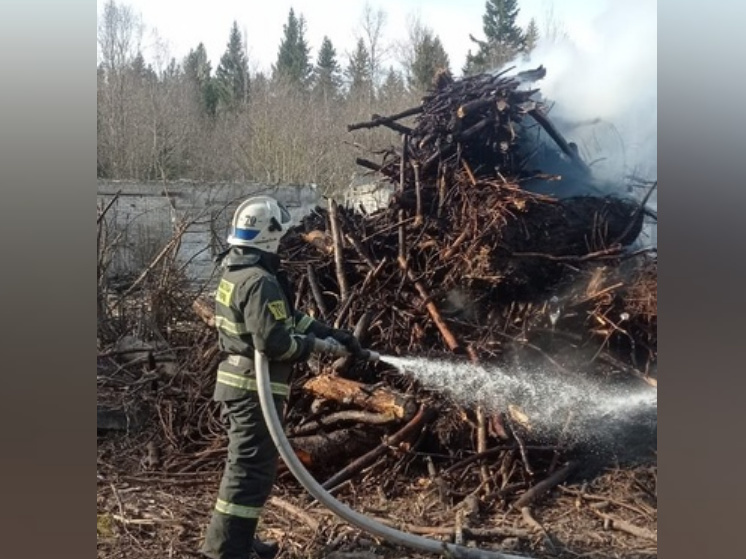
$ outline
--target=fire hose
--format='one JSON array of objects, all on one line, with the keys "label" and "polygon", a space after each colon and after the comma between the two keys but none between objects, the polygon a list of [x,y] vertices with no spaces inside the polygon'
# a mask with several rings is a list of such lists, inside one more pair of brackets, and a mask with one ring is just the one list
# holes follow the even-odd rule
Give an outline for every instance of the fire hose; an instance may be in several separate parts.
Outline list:
[{"label": "fire hose", "polygon": [[[398,530],[374,520],[352,509],[332,496],[316,481],[299,460],[285,435],[282,424],[275,406],[270,384],[268,360],[263,353],[255,350],[256,379],[261,409],[270,434],[282,458],[290,471],[311,495],[340,518],[360,529],[394,544],[455,559],[529,559],[523,556],[510,555],[499,552],[467,547],[423,537]],[[345,356],[350,354],[346,348],[333,339],[315,339],[314,344],[314,352]],[[370,350],[364,350],[358,357],[374,362],[380,360],[380,354]]]}]

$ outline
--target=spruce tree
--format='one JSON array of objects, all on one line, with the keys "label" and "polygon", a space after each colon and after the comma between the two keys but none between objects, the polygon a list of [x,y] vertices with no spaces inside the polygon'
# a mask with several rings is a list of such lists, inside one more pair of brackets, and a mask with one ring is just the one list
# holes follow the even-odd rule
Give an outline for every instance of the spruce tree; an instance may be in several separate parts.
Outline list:
[{"label": "spruce tree", "polygon": [[537,24],[534,18],[531,19],[525,31],[524,50],[528,54],[535,48],[537,43],[539,39],[539,32]]},{"label": "spruce tree", "polygon": [[517,0],[487,0],[483,17],[483,26],[484,40],[477,39],[470,35],[470,39],[478,45],[478,51],[474,54],[468,53],[464,73],[469,74],[498,69],[510,61],[520,52],[524,51],[525,38],[521,29],[516,22],[519,11]]},{"label": "spruce tree", "polygon": [[191,49],[184,62],[184,71],[187,84],[192,94],[199,105],[200,109],[209,115],[213,116],[216,114],[218,101],[218,90],[215,79],[212,75],[212,67],[207,55],[206,50],[203,43],[199,43],[196,49]]},{"label": "spruce tree", "polygon": [[396,71],[393,67],[389,67],[389,69],[379,91],[379,101],[386,106],[395,106],[398,102],[399,104],[406,98],[407,92],[404,79],[400,73]]},{"label": "spruce tree", "polygon": [[438,36],[434,36],[428,29],[423,34],[419,43],[414,46],[414,55],[409,72],[409,82],[410,88],[423,92],[430,88],[433,82],[434,77],[439,70],[450,70],[449,58],[443,47],[441,42]]},{"label": "spruce tree", "polygon": [[336,51],[330,39],[326,35],[323,39],[314,70],[313,83],[313,90],[316,97],[327,102],[332,102],[337,98],[341,84],[341,70],[336,57]]},{"label": "spruce tree", "polygon": [[363,98],[370,102],[373,99],[372,90],[373,85],[370,70],[370,58],[363,39],[362,38],[357,41],[356,49],[350,57],[348,65],[345,72],[348,82],[348,94],[349,98]]},{"label": "spruce tree", "polygon": [[210,79],[212,68],[208,58],[204,44],[200,42],[195,49],[191,49],[185,58],[184,65],[185,75],[190,82],[200,86],[202,86]]},{"label": "spruce tree", "polygon": [[236,108],[248,102],[249,84],[248,62],[244,52],[242,38],[236,21],[234,21],[231,29],[226,51],[221,58],[219,65],[216,71],[216,80],[220,102],[230,108]]},{"label": "spruce tree", "polygon": [[305,21],[303,16],[297,17],[291,7],[287,22],[283,27],[283,37],[279,48],[277,60],[273,68],[273,79],[300,89],[307,89],[312,76],[313,68],[310,62],[310,49],[305,38]]},{"label": "spruce tree", "polygon": [[517,4],[517,0],[487,0],[485,7],[486,11],[483,17],[483,31],[488,42],[493,43],[500,43],[518,49],[522,47],[524,38],[521,28],[517,25],[516,20],[518,14],[520,10]]},{"label": "spruce tree", "polygon": [[147,64],[146,63],[142,52],[138,51],[136,55],[130,64],[128,70],[135,84],[139,85],[152,84],[157,83],[158,78],[151,65]]}]

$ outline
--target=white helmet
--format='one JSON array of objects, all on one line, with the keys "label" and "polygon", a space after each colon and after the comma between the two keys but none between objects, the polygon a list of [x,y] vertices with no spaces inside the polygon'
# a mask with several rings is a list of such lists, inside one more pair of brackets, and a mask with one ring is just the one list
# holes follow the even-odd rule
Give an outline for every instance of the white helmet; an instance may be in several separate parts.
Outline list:
[{"label": "white helmet", "polygon": [[227,242],[231,245],[257,248],[264,251],[276,253],[281,239],[290,227],[291,217],[287,209],[274,198],[267,196],[257,196],[248,199],[241,203],[235,211]]}]

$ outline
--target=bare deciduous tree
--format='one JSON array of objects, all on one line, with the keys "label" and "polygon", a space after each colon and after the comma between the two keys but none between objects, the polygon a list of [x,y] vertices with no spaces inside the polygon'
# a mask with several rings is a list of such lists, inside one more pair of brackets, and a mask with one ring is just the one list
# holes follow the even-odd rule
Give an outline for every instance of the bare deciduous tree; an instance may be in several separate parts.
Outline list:
[{"label": "bare deciduous tree", "polygon": [[375,88],[382,82],[384,64],[391,48],[385,44],[383,38],[384,31],[387,19],[387,14],[381,9],[374,10],[367,1],[364,5],[362,14],[356,36],[357,39],[362,39],[368,51],[370,71],[370,75]]},{"label": "bare deciduous tree", "polygon": [[554,9],[554,4],[550,3],[545,12],[542,23],[542,27],[539,33],[542,42],[546,44],[554,44],[569,40],[569,34],[564,23],[557,16]]},{"label": "bare deciduous tree", "polygon": [[105,68],[113,70],[120,70],[127,66],[135,57],[140,50],[144,26],[141,17],[133,12],[131,7],[110,0],[104,5],[103,12],[98,22],[97,37],[99,61]]}]

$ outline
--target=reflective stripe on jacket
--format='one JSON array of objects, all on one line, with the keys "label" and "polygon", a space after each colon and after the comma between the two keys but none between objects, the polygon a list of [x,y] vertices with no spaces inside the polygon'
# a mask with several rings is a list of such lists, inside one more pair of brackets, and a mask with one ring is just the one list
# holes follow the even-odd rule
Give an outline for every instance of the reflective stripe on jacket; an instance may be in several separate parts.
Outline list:
[{"label": "reflective stripe on jacket", "polygon": [[329,328],[311,317],[296,311],[292,305],[292,295],[279,270],[279,258],[275,255],[253,249],[232,247],[220,261],[224,270],[216,292],[215,311],[219,348],[230,356],[220,363],[214,396],[216,400],[223,401],[245,397],[246,393],[256,390],[253,362],[254,348],[263,351],[270,363],[270,375],[274,394],[287,397],[288,389],[287,385],[293,365],[303,354],[302,343],[294,336],[311,332],[323,336],[328,335]]}]

